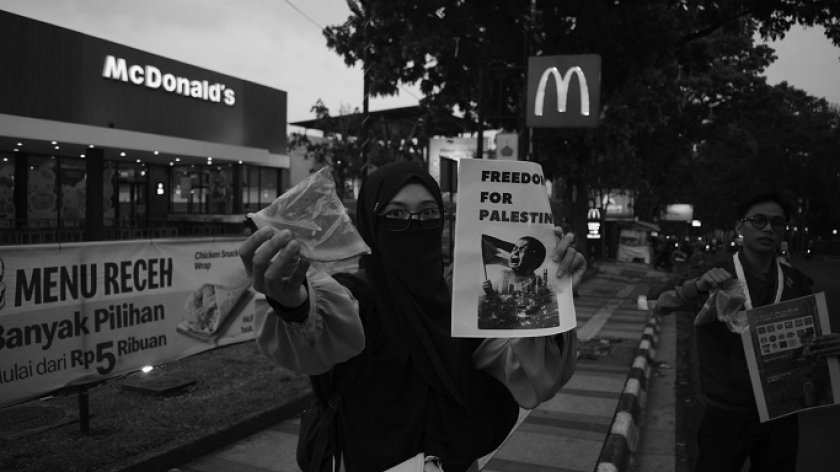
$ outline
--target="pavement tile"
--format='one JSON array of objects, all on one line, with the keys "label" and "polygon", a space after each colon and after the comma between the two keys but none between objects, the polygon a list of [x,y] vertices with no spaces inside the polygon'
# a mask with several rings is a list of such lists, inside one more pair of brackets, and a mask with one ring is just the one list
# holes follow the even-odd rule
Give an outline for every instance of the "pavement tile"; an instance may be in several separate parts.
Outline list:
[{"label": "pavement tile", "polygon": [[673,472],[676,468],[676,460],[672,451],[670,455],[659,455],[635,456],[628,470],[630,472]]},{"label": "pavement tile", "polygon": [[297,441],[297,435],[283,433],[268,429],[249,437],[242,441],[222,450],[215,454],[217,458],[235,463],[277,472],[298,472],[295,457],[295,453]]},{"label": "pavement tile", "polygon": [[675,415],[673,413],[673,403],[671,406],[656,404],[656,409],[647,409],[644,416],[643,425],[645,431],[669,432],[673,433],[675,431],[676,425]]},{"label": "pavement tile", "polygon": [[551,427],[559,429],[574,430],[581,432],[592,432],[601,434],[602,438],[608,434],[610,423],[602,418],[583,415],[571,415],[552,412],[541,412],[542,414],[530,416],[522,425],[528,425],[544,427]]},{"label": "pavement tile", "polygon": [[607,375],[616,376],[625,379],[631,367],[619,366],[611,364],[605,364],[599,361],[585,360],[578,359],[575,375],[587,373],[595,375]]},{"label": "pavement tile", "polygon": [[613,418],[617,403],[615,399],[611,399],[584,397],[564,394],[562,391],[551,400],[542,404],[539,408],[542,410],[561,412],[573,412],[586,415]]},{"label": "pavement tile", "polygon": [[558,467],[534,465],[535,464],[527,464],[499,459],[494,459],[488,464],[487,468],[483,469],[483,472],[592,472],[587,469],[571,469]]},{"label": "pavement tile", "polygon": [[298,472],[298,468],[284,470],[282,469],[268,469],[252,467],[244,464],[234,463],[226,460],[220,459],[215,456],[208,456],[204,458],[179,469],[182,472],[230,472],[234,471],[239,472],[268,472],[266,471]]},{"label": "pavement tile", "polygon": [[602,431],[590,431],[573,428],[564,428],[553,425],[549,426],[540,424],[534,424],[526,422],[521,425],[517,428],[517,433],[529,433],[570,438],[589,441],[603,442],[609,430],[609,425],[601,425]]},{"label": "pavement tile", "polygon": [[560,467],[573,470],[592,470],[592,466],[596,463],[604,442],[603,436],[599,441],[593,441],[531,433],[523,431],[512,436],[505,445],[487,465],[492,464],[495,459],[501,459],[509,461],[551,467]]},{"label": "pavement tile", "polygon": [[636,452],[636,456],[649,455],[669,455],[673,457],[675,453],[675,435],[673,427],[670,431],[652,431],[649,427],[645,427],[640,437]]},{"label": "pavement tile", "polygon": [[626,381],[626,373],[623,377],[611,376],[605,376],[602,374],[592,374],[581,372],[576,372],[560,392],[562,394],[567,389],[587,390],[613,392],[622,392]]}]

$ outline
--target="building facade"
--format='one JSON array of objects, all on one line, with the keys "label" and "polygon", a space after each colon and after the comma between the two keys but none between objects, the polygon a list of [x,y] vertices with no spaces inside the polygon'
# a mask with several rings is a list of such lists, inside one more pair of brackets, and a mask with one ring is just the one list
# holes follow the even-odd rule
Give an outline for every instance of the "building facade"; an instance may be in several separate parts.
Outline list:
[{"label": "building facade", "polygon": [[214,234],[240,232],[244,214],[266,206],[289,184],[286,126],[287,93],[281,91],[6,12],[0,11],[0,222],[4,244]]}]

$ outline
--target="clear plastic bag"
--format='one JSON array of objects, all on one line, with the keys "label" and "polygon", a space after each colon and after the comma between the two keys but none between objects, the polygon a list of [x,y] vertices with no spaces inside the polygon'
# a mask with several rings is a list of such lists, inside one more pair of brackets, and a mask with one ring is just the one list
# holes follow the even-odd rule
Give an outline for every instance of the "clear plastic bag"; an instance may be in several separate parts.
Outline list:
[{"label": "clear plastic bag", "polygon": [[335,190],[336,186],[329,167],[325,167],[302,181],[279,197],[267,207],[256,213],[246,215],[259,227],[270,226],[277,230],[288,229],[303,246],[303,254],[308,260],[319,262],[337,262],[370,253],[370,249],[365,243],[354,226]]},{"label": "clear plastic bag", "polygon": [[745,282],[738,279],[731,279],[712,291],[708,299],[695,318],[694,324],[698,326],[712,322],[716,320],[726,323],[729,330],[734,333],[743,333],[749,328],[747,317],[743,309],[746,298]]}]

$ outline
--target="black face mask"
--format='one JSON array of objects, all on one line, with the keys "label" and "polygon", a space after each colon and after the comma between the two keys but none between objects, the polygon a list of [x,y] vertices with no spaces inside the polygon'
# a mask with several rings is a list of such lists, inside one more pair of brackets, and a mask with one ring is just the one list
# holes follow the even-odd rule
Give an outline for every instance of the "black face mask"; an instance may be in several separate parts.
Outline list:
[{"label": "black face mask", "polygon": [[393,275],[415,296],[428,294],[430,288],[438,285],[443,272],[442,251],[441,247],[442,235],[442,227],[429,230],[421,227],[418,221],[413,220],[407,230],[400,232],[393,232],[386,227],[382,218],[378,218],[376,227],[378,246],[382,263],[388,267]]}]

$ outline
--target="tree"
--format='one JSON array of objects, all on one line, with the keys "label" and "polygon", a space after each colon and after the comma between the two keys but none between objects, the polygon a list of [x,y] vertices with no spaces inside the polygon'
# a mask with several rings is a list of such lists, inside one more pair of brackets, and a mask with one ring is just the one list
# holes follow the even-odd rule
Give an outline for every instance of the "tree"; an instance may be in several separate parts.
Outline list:
[{"label": "tree", "polygon": [[[840,3],[830,0],[662,0],[647,2],[573,0],[559,3],[545,0],[433,0],[422,2],[399,0],[347,0],[353,13],[344,24],[325,28],[327,44],[353,66],[365,57],[371,95],[396,94],[400,83],[418,84],[425,97],[420,103],[435,117],[458,110],[478,128],[478,103],[488,110],[502,110],[523,117],[524,67],[527,55],[598,53],[603,57],[601,126],[594,130],[535,130],[533,140],[535,152],[531,158],[542,163],[548,177],[562,177],[568,201],[576,201],[571,215],[576,232],[584,235],[589,189],[624,188],[638,195],[646,210],[654,214],[661,205],[684,195],[686,190],[667,183],[675,175],[697,176],[695,167],[711,157],[696,149],[712,150],[718,139],[743,146],[751,141],[738,141],[740,129],[731,110],[721,113],[727,103],[750,102],[749,94],[762,84],[757,75],[769,63],[770,51],[752,45],[751,36],[756,29],[764,37],[779,38],[795,23],[826,26],[826,34],[840,45]],[[499,93],[479,94],[483,81],[478,79],[499,70],[506,71]],[[487,119],[487,125],[511,129],[510,119]],[[710,118],[715,126],[705,130]]]},{"label": "tree", "polygon": [[329,110],[322,101],[318,100],[311,110],[315,113],[317,128],[322,129],[326,140],[315,142],[304,134],[294,134],[288,144],[292,148],[302,146],[306,147],[306,158],[312,158],[313,162],[310,173],[315,172],[326,166],[333,166],[333,176],[336,182],[336,192],[341,200],[347,197],[347,176],[352,177],[354,172],[359,166],[360,145],[354,132],[359,125],[358,120],[353,118],[348,109],[343,107],[338,118],[331,116]]},{"label": "tree", "polygon": [[405,161],[423,162],[422,148],[428,144],[428,137],[423,129],[422,120],[411,120],[389,121],[383,119],[375,120],[369,131],[371,139],[369,152],[363,157],[361,150],[362,144],[361,140],[363,115],[356,109],[342,108],[338,117],[331,116],[329,108],[319,99],[311,109],[316,114],[315,127],[323,131],[325,140],[316,142],[305,135],[294,135],[290,141],[290,147],[306,146],[307,158],[312,157],[313,165],[309,172],[314,172],[325,166],[332,166],[338,194],[340,198],[351,197],[349,185],[358,179],[362,179],[374,169],[388,162]]}]

